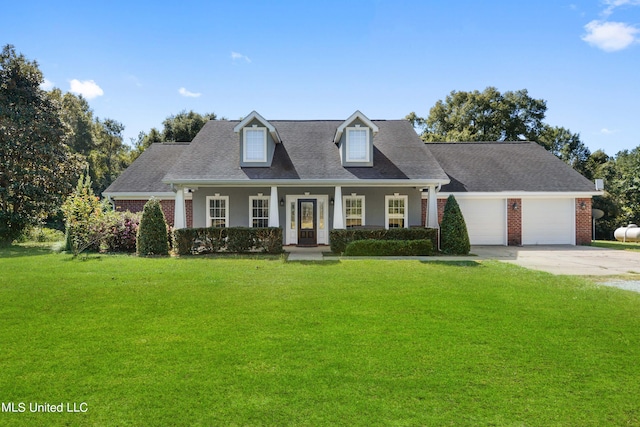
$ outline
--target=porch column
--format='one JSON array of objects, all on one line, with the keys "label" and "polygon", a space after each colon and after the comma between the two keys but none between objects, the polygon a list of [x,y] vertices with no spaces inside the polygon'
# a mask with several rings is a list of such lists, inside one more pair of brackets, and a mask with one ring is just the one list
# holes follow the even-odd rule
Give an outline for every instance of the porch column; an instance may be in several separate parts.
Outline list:
[{"label": "porch column", "polygon": [[428,204],[427,215],[426,228],[439,228],[438,219],[438,210],[437,197],[435,189],[435,186],[428,186]]},{"label": "porch column", "polygon": [[277,186],[272,186],[270,192],[269,208],[268,227],[279,227],[279,212],[278,208],[279,204]]},{"label": "porch column", "polygon": [[334,202],[333,225],[333,229],[345,229],[343,214],[342,201],[342,194],[340,186],[336,186],[335,189]]},{"label": "porch column", "polygon": [[184,188],[182,187],[177,187],[176,190],[175,200],[174,217],[174,229],[181,229],[186,227],[185,203]]}]

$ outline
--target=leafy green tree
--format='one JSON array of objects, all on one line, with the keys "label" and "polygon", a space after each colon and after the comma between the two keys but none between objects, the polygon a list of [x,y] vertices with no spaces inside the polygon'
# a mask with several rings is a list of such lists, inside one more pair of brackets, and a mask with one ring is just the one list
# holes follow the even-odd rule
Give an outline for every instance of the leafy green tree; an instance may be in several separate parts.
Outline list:
[{"label": "leafy green tree", "polygon": [[207,121],[216,119],[216,113],[209,113],[201,115],[193,111],[182,111],[176,115],[168,116],[163,122],[164,129],[163,134],[164,141],[183,142],[191,142]]},{"label": "leafy green tree", "polygon": [[138,255],[168,255],[169,246],[168,243],[168,234],[166,221],[160,204],[157,199],[152,198],[145,204],[139,226],[137,232],[137,251]]},{"label": "leafy green tree", "polygon": [[36,62],[27,60],[22,54],[18,55],[12,45],[5,45],[0,55],[0,244],[7,245],[20,235],[25,227],[39,223],[60,206],[63,197],[70,192],[82,166],[81,158],[71,154],[65,140],[66,134],[65,126],[61,119],[59,105],[38,87],[44,80]]},{"label": "leafy green tree", "polygon": [[94,184],[94,188],[97,194],[101,194],[130,163],[129,148],[123,141],[122,134],[124,127],[121,123],[111,119],[100,120],[98,117],[95,122],[94,128],[95,142],[95,149],[92,150],[89,156],[90,164],[94,167],[95,178],[98,182]]},{"label": "leafy green tree", "polygon": [[502,94],[495,87],[488,87],[482,92],[452,91],[443,101],[439,100],[431,109],[427,119],[418,117],[415,113],[410,113],[407,117],[413,124],[422,127],[422,139],[428,142],[479,141],[501,141],[536,140],[542,128],[546,110],[546,100],[530,98],[526,89]]},{"label": "leafy green tree", "polygon": [[441,234],[441,251],[446,254],[459,255],[465,255],[469,253],[470,249],[470,242],[466,225],[464,218],[457,202],[454,196],[450,194],[445,205],[442,223],[440,224]]},{"label": "leafy green tree", "polygon": [[581,140],[579,134],[570,132],[572,131],[563,127],[552,127],[545,124],[542,128],[540,133],[535,141],[537,142],[580,173],[585,174],[587,171],[587,163],[591,155],[590,151]]},{"label": "leafy green tree", "polygon": [[[62,122],[66,125],[67,141],[68,145],[73,152],[80,154],[86,157],[90,155],[91,151],[95,149],[94,126],[94,121],[93,112],[89,105],[87,100],[81,95],[76,95],[69,92],[63,94],[60,89],[54,88],[47,94],[61,106],[60,115]],[[93,165],[90,165],[90,170],[93,170]]]}]

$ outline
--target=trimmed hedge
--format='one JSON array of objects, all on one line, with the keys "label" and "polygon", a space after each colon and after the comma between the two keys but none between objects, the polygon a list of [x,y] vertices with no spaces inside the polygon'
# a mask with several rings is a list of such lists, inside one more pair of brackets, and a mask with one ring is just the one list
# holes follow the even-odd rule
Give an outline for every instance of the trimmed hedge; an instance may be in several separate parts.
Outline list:
[{"label": "trimmed hedge", "polygon": [[167,226],[163,211],[158,200],[151,198],[144,206],[141,219],[137,231],[137,235],[136,246],[138,255],[168,255],[169,248]]},{"label": "trimmed hedge", "polygon": [[450,195],[447,200],[444,210],[443,218],[440,225],[441,229],[441,250],[443,254],[458,255],[467,255],[470,251],[470,242],[466,225],[463,215],[454,196]]},{"label": "trimmed hedge", "polygon": [[432,252],[432,242],[426,239],[418,240],[377,240],[370,239],[354,241],[348,244],[344,252],[344,256],[429,256]]},{"label": "trimmed hedge", "polygon": [[[332,252],[338,254],[344,253],[348,244],[355,241],[366,240],[428,240],[432,242],[432,246],[437,241],[437,229],[430,229],[419,227],[414,228],[371,229],[342,229],[330,231],[330,247]],[[434,250],[437,248],[431,246]]]},{"label": "trimmed hedge", "polygon": [[189,228],[174,230],[174,249],[179,255],[200,254],[223,252],[246,253],[256,251],[272,254],[278,254],[283,252],[282,243],[282,229],[278,227],[257,228],[241,227],[219,228]]}]

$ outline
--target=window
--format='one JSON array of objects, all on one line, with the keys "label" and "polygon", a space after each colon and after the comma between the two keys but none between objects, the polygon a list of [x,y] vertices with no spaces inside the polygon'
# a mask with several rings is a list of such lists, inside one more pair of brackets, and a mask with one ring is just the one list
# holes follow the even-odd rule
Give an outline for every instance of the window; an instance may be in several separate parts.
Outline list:
[{"label": "window", "polygon": [[216,195],[217,196],[210,196],[206,198],[207,202],[207,223],[209,227],[223,228],[229,226],[229,197]]},{"label": "window", "polygon": [[254,127],[255,128],[244,128],[244,141],[243,162],[267,162],[267,157],[266,153],[267,149],[267,142],[266,129]]},{"label": "window", "polygon": [[408,228],[407,222],[408,220],[407,213],[408,196],[396,193],[392,196],[385,196],[385,201],[386,207],[385,214],[386,228]]},{"label": "window", "polygon": [[265,196],[250,196],[249,200],[250,206],[250,227],[268,227],[269,221],[269,197]]},{"label": "window", "polygon": [[345,196],[343,204],[344,208],[344,212],[345,224],[347,228],[365,225],[364,217],[364,196],[358,196],[352,195],[350,196]]},{"label": "window", "polygon": [[346,151],[346,162],[370,162],[369,129],[356,127],[357,128],[347,128]]}]

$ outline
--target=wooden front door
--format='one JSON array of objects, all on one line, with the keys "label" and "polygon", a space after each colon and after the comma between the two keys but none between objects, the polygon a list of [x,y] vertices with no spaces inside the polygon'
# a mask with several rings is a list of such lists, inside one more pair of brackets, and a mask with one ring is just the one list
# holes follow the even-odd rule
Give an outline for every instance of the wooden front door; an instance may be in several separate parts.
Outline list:
[{"label": "wooden front door", "polygon": [[298,245],[303,246],[313,246],[317,245],[317,235],[316,212],[316,199],[298,199]]}]

